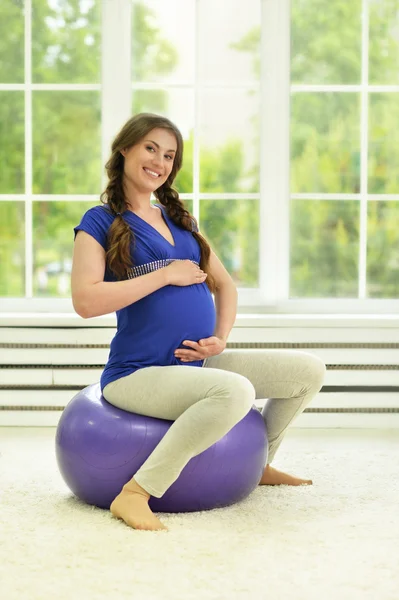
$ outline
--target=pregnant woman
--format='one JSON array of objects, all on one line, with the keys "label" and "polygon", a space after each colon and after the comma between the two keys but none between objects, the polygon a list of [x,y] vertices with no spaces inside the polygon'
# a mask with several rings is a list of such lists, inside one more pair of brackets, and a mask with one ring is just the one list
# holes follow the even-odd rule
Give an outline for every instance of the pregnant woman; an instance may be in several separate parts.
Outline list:
[{"label": "pregnant woman", "polygon": [[[76,312],[85,319],[117,311],[117,331],[111,343],[108,360],[101,376],[101,390],[107,401],[123,410],[174,421],[167,433],[133,478],[127,482],[110,507],[111,513],[136,529],[156,530],[167,529],[147,505],[151,496],[161,497],[177,478],[188,461],[219,440],[247,414],[256,398],[269,398],[263,411],[269,438],[269,462],[259,483],[299,485],[312,483],[275,470],[270,464],[288,426],[320,390],[326,367],[316,356],[302,352],[259,350],[225,350],[227,339],[236,318],[237,293],[233,280],[198,229],[196,220],[184,207],[172,184],[182,164],[183,142],[179,129],[165,117],[143,113],[129,119],[112,143],[112,154],[106,165],[109,182],[99,205],[89,209],[76,228],[72,275],[72,300]],[[158,201],[153,206],[150,201],[152,192]]]}]

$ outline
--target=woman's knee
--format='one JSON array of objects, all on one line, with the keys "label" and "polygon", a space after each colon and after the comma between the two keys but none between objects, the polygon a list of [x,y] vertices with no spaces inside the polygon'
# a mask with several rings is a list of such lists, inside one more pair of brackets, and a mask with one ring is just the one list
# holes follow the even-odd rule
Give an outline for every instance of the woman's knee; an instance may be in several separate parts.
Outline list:
[{"label": "woman's knee", "polygon": [[225,380],[223,383],[224,394],[227,401],[228,409],[229,413],[236,416],[239,419],[244,417],[252,407],[254,403],[256,395],[255,389],[250,380],[240,374],[229,372],[225,372]]},{"label": "woman's knee", "polygon": [[317,356],[309,353],[305,353],[307,358],[307,369],[309,373],[309,382],[318,392],[323,385],[326,373],[326,366],[324,362]]}]

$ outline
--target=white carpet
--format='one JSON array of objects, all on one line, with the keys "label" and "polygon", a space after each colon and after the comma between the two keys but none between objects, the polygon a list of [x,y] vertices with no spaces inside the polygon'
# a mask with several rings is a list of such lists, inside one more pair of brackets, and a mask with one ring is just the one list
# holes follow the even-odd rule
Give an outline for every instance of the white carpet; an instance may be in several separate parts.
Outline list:
[{"label": "white carpet", "polygon": [[87,506],[73,498],[58,474],[54,453],[54,429],[0,429],[0,596],[2,600],[94,600],[101,599],[168,600],[193,599],[242,600],[399,600],[399,435],[399,431],[291,430],[281,448],[275,466],[315,480],[312,487],[259,487],[246,501],[229,508],[200,513],[161,516],[170,532],[142,532],[132,530],[105,511]]}]

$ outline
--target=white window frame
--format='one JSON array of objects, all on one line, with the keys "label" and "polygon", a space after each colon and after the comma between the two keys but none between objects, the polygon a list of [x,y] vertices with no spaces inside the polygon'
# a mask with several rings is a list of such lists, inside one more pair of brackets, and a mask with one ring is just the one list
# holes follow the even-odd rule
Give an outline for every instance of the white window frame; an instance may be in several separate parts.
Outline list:
[{"label": "white window frame", "polygon": [[[368,0],[363,0],[362,39],[362,76],[360,85],[290,85],[290,0],[260,0],[262,36],[261,43],[261,78],[259,91],[261,132],[260,163],[260,194],[202,194],[199,189],[199,147],[198,138],[200,118],[198,97],[203,86],[198,78],[199,19],[196,18],[196,54],[195,69],[192,81],[171,83],[162,88],[193,87],[195,100],[193,194],[181,194],[182,199],[193,199],[193,214],[199,219],[199,202],[207,198],[226,200],[239,199],[250,201],[260,198],[259,241],[259,261],[260,288],[239,288],[239,313],[335,314],[352,313],[385,314],[398,312],[399,300],[366,299],[367,200],[399,200],[399,194],[387,195],[369,195],[367,189],[368,92],[399,92],[399,86],[368,86]],[[93,90],[102,92],[102,165],[107,161],[111,142],[116,132],[131,115],[131,90],[160,86],[131,81],[131,0],[102,0],[102,78],[100,84],[31,84],[31,0],[25,0],[25,84],[0,84],[0,90],[19,90],[25,92],[25,194],[0,194],[0,201],[10,200],[25,203],[25,230],[26,298],[0,298],[0,313],[73,313],[72,300],[59,298],[32,298],[32,201],[98,201],[98,195],[53,195],[32,194],[32,90]],[[315,91],[359,92],[361,96],[361,188],[359,194],[290,194],[290,93],[310,93]],[[289,299],[289,215],[290,199],[345,200],[360,199],[359,299]],[[195,0],[197,18],[201,0]],[[254,83],[246,82],[240,87],[251,88]],[[104,171],[102,183],[105,188],[106,176]]]}]

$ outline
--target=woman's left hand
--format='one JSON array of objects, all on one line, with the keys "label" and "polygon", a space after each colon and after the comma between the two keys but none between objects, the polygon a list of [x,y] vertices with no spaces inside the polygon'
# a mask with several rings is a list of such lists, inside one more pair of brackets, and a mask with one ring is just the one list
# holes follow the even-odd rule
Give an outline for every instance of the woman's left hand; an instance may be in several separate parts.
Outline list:
[{"label": "woman's left hand", "polygon": [[222,353],[226,346],[226,341],[215,336],[210,336],[212,337],[202,339],[196,342],[184,339],[183,344],[190,347],[190,349],[184,349],[180,348],[174,351],[174,356],[184,362],[189,362],[201,360]]}]

